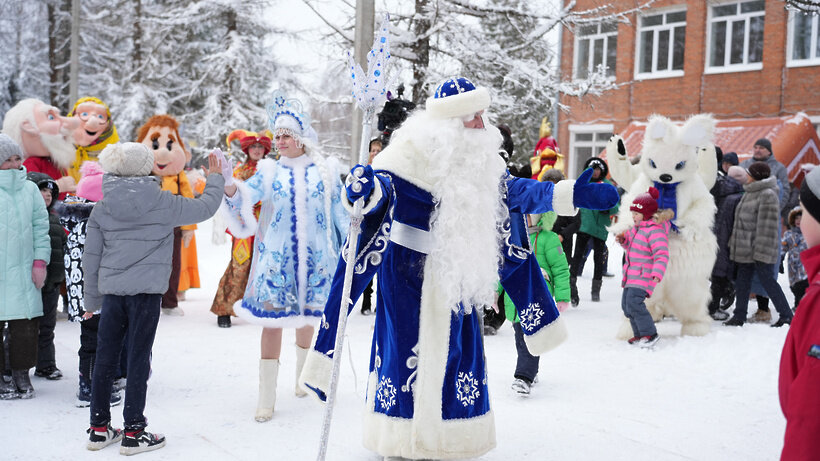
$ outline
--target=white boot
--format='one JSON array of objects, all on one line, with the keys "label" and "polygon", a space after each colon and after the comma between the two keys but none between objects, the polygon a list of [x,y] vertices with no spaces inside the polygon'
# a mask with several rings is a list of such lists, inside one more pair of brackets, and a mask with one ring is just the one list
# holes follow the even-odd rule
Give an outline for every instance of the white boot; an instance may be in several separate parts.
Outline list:
[{"label": "white boot", "polygon": [[308,395],[299,385],[299,379],[303,368],[305,363],[307,353],[309,349],[307,348],[302,348],[297,345],[296,348],[296,355],[297,359],[296,364],[296,372],[295,395],[298,397],[304,397]]},{"label": "white boot", "polygon": [[256,422],[264,422],[268,421],[272,418],[273,414],[276,397],[276,390],[279,367],[280,364],[278,359],[260,359],[260,365],[259,398],[255,418]]}]

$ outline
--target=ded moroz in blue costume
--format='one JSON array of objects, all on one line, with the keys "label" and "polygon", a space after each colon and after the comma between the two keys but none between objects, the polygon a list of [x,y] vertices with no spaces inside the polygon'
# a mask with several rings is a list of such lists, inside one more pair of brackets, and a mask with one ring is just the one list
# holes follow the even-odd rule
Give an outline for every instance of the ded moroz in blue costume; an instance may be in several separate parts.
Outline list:
[{"label": "ded moroz in blue costume", "polygon": [[[356,167],[364,173],[364,218],[350,295],[356,300],[376,272],[380,281],[370,361],[363,434],[365,447],[385,456],[447,459],[477,457],[495,447],[495,428],[489,397],[478,306],[491,303],[498,278],[518,308],[529,350],[539,355],[561,344],[567,333],[532,253],[527,247],[526,226],[520,213],[541,213],[553,210],[561,214],[575,214],[577,206],[606,210],[617,201],[617,191],[610,185],[589,184],[589,171],[576,182],[565,181],[555,184],[511,177],[497,152],[503,138],[495,127],[484,124],[482,113],[490,104],[490,93],[462,77],[444,81],[428,101],[426,110],[412,115],[394,134],[390,145],[374,160],[373,169]],[[328,389],[346,262],[340,258],[319,330],[300,379],[309,392],[324,401]],[[347,191],[348,200],[355,200],[357,194],[349,184]],[[469,174],[453,174],[467,167]]]}]

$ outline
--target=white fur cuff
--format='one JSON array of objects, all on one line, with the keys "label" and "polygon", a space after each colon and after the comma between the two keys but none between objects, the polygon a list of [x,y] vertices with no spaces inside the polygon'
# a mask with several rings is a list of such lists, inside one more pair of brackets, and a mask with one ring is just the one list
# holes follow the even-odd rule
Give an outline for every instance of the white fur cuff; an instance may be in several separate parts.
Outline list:
[{"label": "white fur cuff", "polygon": [[568,333],[563,317],[559,315],[557,319],[547,326],[541,329],[532,335],[524,335],[525,342],[531,354],[537,356],[552,350],[566,340]]},{"label": "white fur cuff", "polygon": [[[219,210],[225,220],[232,235],[237,238],[247,238],[255,235],[257,228],[257,222],[253,212],[253,204],[251,201],[251,193],[246,184],[239,180],[235,180],[239,197],[235,194],[233,198],[229,198],[224,196]],[[240,207],[237,210],[236,206]]]},{"label": "white fur cuff", "polygon": [[567,216],[572,216],[576,214],[578,210],[573,206],[573,197],[575,181],[573,180],[564,180],[558,182],[553,189],[553,199],[552,208],[558,215]]},{"label": "white fur cuff", "polygon": [[330,380],[333,364],[332,359],[326,355],[318,352],[314,349],[310,349],[307,354],[304,366],[298,381],[300,387],[317,400],[323,403],[325,403],[317,393],[317,390],[323,393],[325,398],[329,390]]},{"label": "white fur cuff", "polygon": [[[365,215],[374,209],[382,199],[383,195],[381,184],[379,180],[374,177],[376,183],[367,203],[365,205],[362,210],[363,215]],[[346,188],[345,190],[345,198],[341,201],[344,208],[352,215],[353,211],[353,203],[350,202],[346,195]]]}]

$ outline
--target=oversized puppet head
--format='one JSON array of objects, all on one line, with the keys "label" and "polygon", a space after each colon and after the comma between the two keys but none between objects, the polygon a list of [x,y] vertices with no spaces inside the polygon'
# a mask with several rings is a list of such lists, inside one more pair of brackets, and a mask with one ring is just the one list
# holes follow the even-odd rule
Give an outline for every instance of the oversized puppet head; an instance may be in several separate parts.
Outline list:
[{"label": "oversized puppet head", "polygon": [[[110,110],[106,104],[98,98],[90,97],[85,97],[78,100],[75,104],[72,111],[67,115],[75,117],[79,120],[79,125],[73,132],[74,141],[77,146],[88,147],[96,146],[103,143],[107,144],[117,142],[118,138],[116,128],[111,118]],[[96,150],[102,151],[102,147]]]},{"label": "oversized puppet head", "polygon": [[188,158],[188,154],[178,130],[179,122],[170,115],[154,115],[139,129],[137,141],[147,146],[154,155],[154,166],[152,173],[158,176],[169,176],[176,175],[183,171]]},{"label": "oversized puppet head", "polygon": [[62,116],[57,108],[36,99],[26,99],[19,102],[5,114],[2,131],[21,146],[25,157],[49,157],[59,168],[67,168],[71,166],[75,155],[72,134],[78,123],[74,118]]},{"label": "oversized puppet head", "polygon": [[232,141],[239,140],[241,150],[247,157],[246,161],[257,161],[269,154],[272,148],[272,137],[267,129],[261,134],[244,130],[238,129],[231,132],[226,139],[226,143],[229,149]]},{"label": "oversized puppet head", "polygon": [[713,148],[706,148],[711,142],[714,134],[715,122],[710,114],[698,114],[690,118],[680,127],[665,117],[656,115],[650,117],[646,130],[640,163],[643,171],[652,181],[667,184],[674,184],[686,180],[699,174],[699,170],[703,168],[700,163],[709,162],[711,167],[707,176],[714,177],[716,172],[716,159]]}]

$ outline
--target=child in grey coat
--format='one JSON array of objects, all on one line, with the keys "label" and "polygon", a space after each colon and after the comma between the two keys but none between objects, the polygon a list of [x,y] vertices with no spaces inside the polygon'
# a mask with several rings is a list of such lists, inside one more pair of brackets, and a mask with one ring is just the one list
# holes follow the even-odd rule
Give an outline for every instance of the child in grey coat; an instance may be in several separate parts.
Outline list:
[{"label": "child in grey coat", "polygon": [[[146,432],[147,421],[143,414],[152,347],[159,319],[161,295],[167,290],[171,267],[174,227],[202,222],[213,216],[219,207],[223,192],[222,161],[212,154],[209,158],[208,178],[204,192],[197,200],[161,191],[159,177],[149,176],[154,166],[154,155],[147,147],[138,143],[126,143],[107,146],[99,157],[100,166],[107,172],[103,180],[103,199],[96,203],[89,219],[83,264],[85,279],[85,309],[92,313],[102,308],[99,326],[96,365],[93,372],[88,450],[97,450],[122,439],[120,453],[128,455],[160,448],[166,443],[163,435]],[[110,421],[110,402],[112,383],[118,366],[121,347],[127,335],[128,367],[124,411],[124,431],[112,428]]]}]

